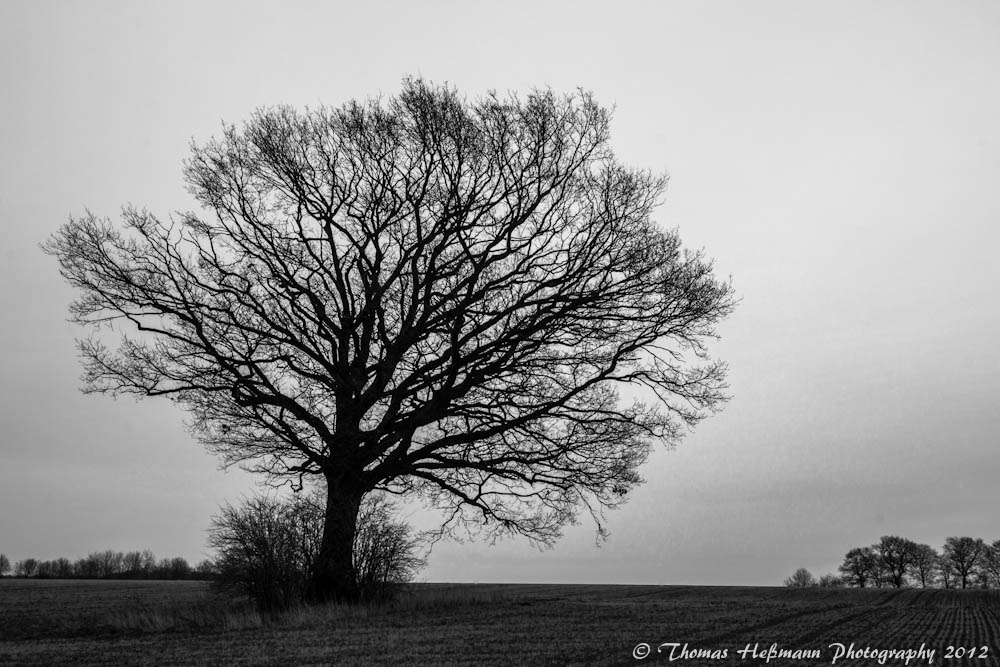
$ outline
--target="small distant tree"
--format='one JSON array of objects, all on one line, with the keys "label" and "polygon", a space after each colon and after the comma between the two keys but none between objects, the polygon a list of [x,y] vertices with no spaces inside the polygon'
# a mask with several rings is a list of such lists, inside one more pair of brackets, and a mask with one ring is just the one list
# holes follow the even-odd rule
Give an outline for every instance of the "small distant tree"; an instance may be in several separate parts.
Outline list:
[{"label": "small distant tree", "polygon": [[204,559],[195,566],[193,572],[193,576],[198,579],[205,580],[210,580],[215,578],[218,573],[218,568],[215,562],[209,559]]},{"label": "small distant tree", "polygon": [[143,561],[142,552],[138,551],[131,551],[124,554],[122,564],[122,574],[129,578],[138,578],[142,575]]},{"label": "small distant tree", "polygon": [[8,558],[5,554],[0,554],[0,577],[5,576],[11,571],[11,566],[10,562]]},{"label": "small distant tree", "polygon": [[926,544],[915,544],[913,548],[912,559],[910,566],[910,572],[912,577],[920,582],[921,587],[926,588],[934,583],[936,573],[940,571],[939,565],[940,561],[940,556],[934,548]]},{"label": "small distant tree", "polygon": [[64,557],[61,557],[54,561],[55,567],[55,575],[59,578],[70,578],[74,576],[74,571],[73,566],[70,560]]},{"label": "small distant tree", "polygon": [[871,577],[873,586],[879,588],[885,587],[890,585],[890,578],[889,571],[879,556],[873,544],[871,548],[875,558],[872,564]]},{"label": "small distant tree", "polygon": [[940,554],[938,560],[937,565],[941,580],[941,583],[944,588],[949,589],[958,587],[958,577],[953,561],[944,554]]},{"label": "small distant tree", "polygon": [[852,549],[846,554],[844,562],[839,566],[839,570],[842,574],[846,583],[852,586],[863,588],[870,584],[878,585],[879,558],[871,547],[860,547]]},{"label": "small distant tree", "polygon": [[124,554],[110,550],[106,550],[101,552],[94,552],[88,557],[94,564],[95,575],[100,578],[111,578],[120,574],[123,570],[124,558]]},{"label": "small distant tree", "polygon": [[986,575],[988,583],[993,586],[1000,587],[1000,540],[996,540],[991,544],[986,547],[982,560],[982,570]]},{"label": "small distant tree", "polygon": [[22,577],[32,577],[37,574],[38,564],[39,564],[37,560],[33,558],[29,558],[18,562],[15,566],[15,576]]},{"label": "small distant tree", "polygon": [[182,557],[175,557],[169,560],[169,566],[167,572],[168,579],[177,580],[189,578],[191,571],[191,567],[187,560]]},{"label": "small distant tree", "polygon": [[832,573],[828,573],[820,577],[818,584],[819,587],[828,588],[842,588],[845,584],[843,578]]},{"label": "small distant tree", "polygon": [[153,577],[157,579],[166,580],[172,578],[172,559],[164,557],[160,559],[156,564],[153,571]]},{"label": "small distant tree", "polygon": [[817,582],[811,573],[805,568],[800,568],[794,572],[792,576],[785,580],[784,585],[791,588],[803,588],[816,586]]},{"label": "small distant tree", "polygon": [[34,576],[40,579],[45,579],[54,578],[56,575],[56,562],[49,560],[42,561],[39,561],[36,568]]},{"label": "small distant tree", "polygon": [[154,553],[150,550],[146,549],[141,552],[141,564],[140,571],[143,577],[148,578],[153,577],[157,566],[157,560]]},{"label": "small distant tree", "polygon": [[970,578],[974,575],[985,553],[986,545],[983,540],[969,537],[948,537],[943,549],[943,557],[951,563],[963,590],[967,588]]},{"label": "small distant tree", "polygon": [[94,558],[94,554],[78,559],[74,564],[75,577],[86,579],[97,578],[100,576],[98,563]]},{"label": "small distant tree", "polygon": [[886,582],[897,588],[901,588],[905,583],[905,577],[913,561],[916,544],[911,540],[897,536],[883,536],[873,548],[878,557]]}]

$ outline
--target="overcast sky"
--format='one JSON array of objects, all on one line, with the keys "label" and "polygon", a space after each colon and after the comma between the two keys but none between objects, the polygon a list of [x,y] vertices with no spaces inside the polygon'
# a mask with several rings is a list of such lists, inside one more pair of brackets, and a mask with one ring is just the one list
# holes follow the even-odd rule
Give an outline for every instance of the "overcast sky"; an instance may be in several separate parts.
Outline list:
[{"label": "overcast sky", "polygon": [[219,134],[221,121],[240,123],[259,105],[317,105],[395,93],[408,73],[452,84],[472,98],[491,90],[588,89],[615,110],[612,143],[623,163],[670,174],[670,188],[656,218],[694,248],[704,248],[743,299],[713,352],[729,362],[732,401],[670,452],[659,450],[640,471],[647,480],[625,508],[609,515],[610,540],[596,548],[594,526],[585,520],[550,551],[540,552],[521,542],[444,544],[434,548],[426,580],[777,585],[799,566],[820,574],[835,570],[847,550],[895,533],[939,548],[949,534],[999,539],[1000,405],[1000,224],[1000,3],[994,2],[436,2],[54,2],[0,1],[0,272],[0,550],[12,559],[78,557],[99,549],[152,549],[160,556],[206,557],[205,530],[221,502],[255,491],[255,480],[241,471],[226,471],[186,433],[183,413],[169,403],[81,395],[74,340],[86,332],[66,322],[73,293],[37,246],[73,214],[115,215],[128,202],[162,215],[193,206],[180,175],[190,142]]}]

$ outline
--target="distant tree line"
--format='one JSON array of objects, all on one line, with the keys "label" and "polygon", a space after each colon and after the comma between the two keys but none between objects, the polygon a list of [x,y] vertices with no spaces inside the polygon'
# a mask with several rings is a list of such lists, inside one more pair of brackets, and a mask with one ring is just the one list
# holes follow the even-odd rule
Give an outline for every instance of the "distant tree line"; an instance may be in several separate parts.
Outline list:
[{"label": "distant tree line", "polygon": [[948,537],[940,551],[926,544],[920,544],[900,536],[883,536],[876,544],[850,549],[839,567],[839,575],[828,574],[817,580],[807,569],[801,568],[785,581],[785,585],[791,587],[831,586],[870,587],[933,587],[962,589],[969,588],[1000,588],[1000,539],[990,544],[979,538],[965,537]]},{"label": "distant tree line", "polygon": [[[19,561],[12,567],[7,557],[0,553],[0,577],[12,573],[15,577],[42,579],[211,579],[215,589],[245,596],[262,611],[274,613],[298,606],[307,601],[310,580],[322,543],[326,498],[323,488],[315,488],[289,498],[262,496],[246,498],[236,506],[226,504],[212,521],[209,531],[209,545],[216,551],[214,560],[204,560],[193,569],[184,558],[157,559],[151,551],[116,552],[111,550],[93,553],[74,562],[66,558],[42,561],[32,558]],[[386,601],[396,596],[405,584],[413,580],[425,563],[423,556],[424,538],[396,517],[397,507],[387,494],[366,495],[359,506],[357,526],[353,538],[352,559],[360,591],[366,600]]]},{"label": "distant tree line", "polygon": [[9,559],[0,553],[0,576],[11,574],[15,577],[46,579],[160,579],[167,580],[190,579],[209,579],[215,577],[216,569],[214,563],[206,559],[193,568],[183,557],[157,559],[150,550],[123,552],[109,550],[93,553],[74,561],[64,557],[52,560],[41,560],[30,558],[18,561],[11,566]]}]

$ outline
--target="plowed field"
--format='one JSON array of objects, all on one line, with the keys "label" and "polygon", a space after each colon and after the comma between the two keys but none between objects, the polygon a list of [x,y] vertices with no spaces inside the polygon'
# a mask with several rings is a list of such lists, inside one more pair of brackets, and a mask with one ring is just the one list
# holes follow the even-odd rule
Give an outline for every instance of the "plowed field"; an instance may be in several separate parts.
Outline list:
[{"label": "plowed field", "polygon": [[202,582],[119,582],[3,580],[0,584],[0,665],[673,665],[979,665],[1000,666],[1000,592],[980,590],[860,590],[669,586],[423,584],[415,586],[395,606],[310,609],[264,620],[242,605],[214,597]]}]

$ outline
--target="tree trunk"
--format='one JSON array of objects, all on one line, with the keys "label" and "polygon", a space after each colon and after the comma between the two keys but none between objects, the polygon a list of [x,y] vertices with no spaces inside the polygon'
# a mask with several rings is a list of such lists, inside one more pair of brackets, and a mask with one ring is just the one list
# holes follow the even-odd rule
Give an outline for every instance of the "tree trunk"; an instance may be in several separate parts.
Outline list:
[{"label": "tree trunk", "polygon": [[327,475],[328,495],[322,540],[314,567],[309,594],[310,602],[357,602],[360,598],[360,591],[357,580],[353,556],[353,547],[362,493],[344,481],[343,477],[335,477]]}]

